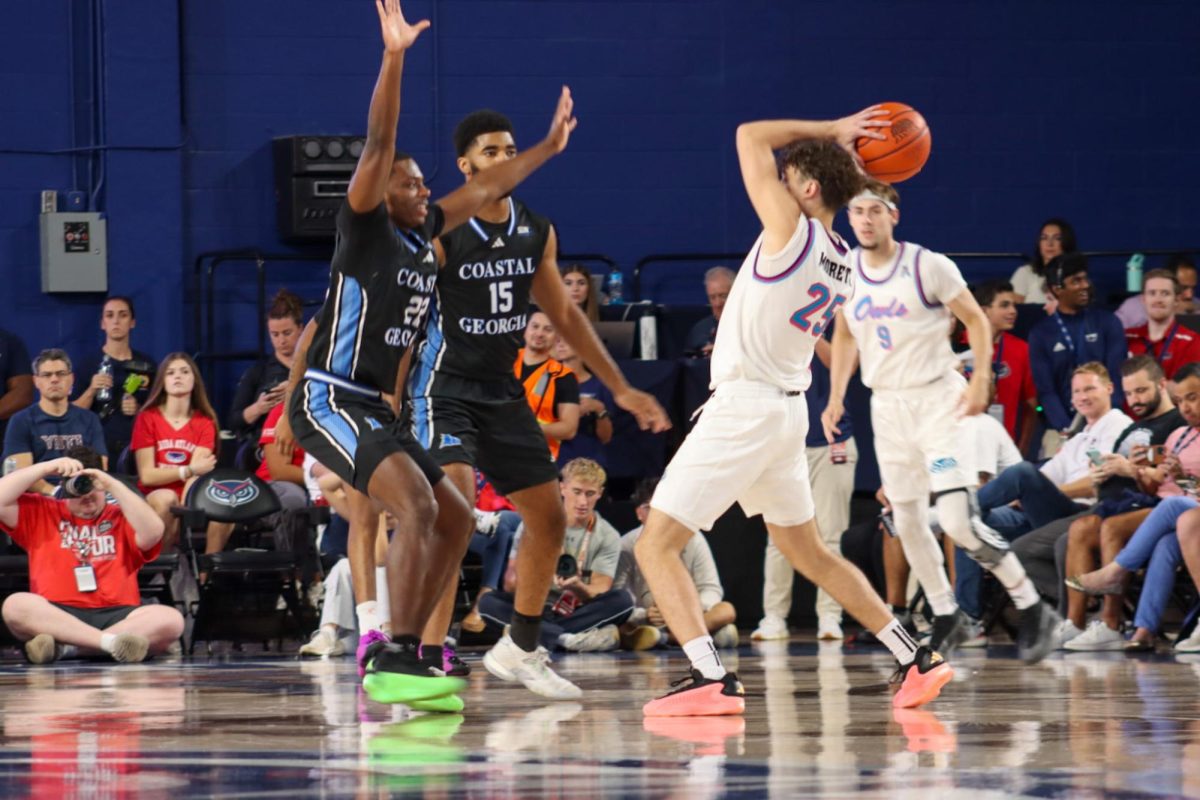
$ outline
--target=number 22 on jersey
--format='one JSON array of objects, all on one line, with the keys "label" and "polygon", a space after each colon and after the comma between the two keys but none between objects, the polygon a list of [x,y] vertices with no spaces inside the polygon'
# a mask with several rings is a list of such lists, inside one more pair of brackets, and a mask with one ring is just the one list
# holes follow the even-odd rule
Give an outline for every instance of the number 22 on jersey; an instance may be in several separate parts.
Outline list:
[{"label": "number 22 on jersey", "polygon": [[[821,336],[828,328],[836,312],[846,300],[846,296],[839,294],[833,297],[829,288],[823,283],[813,283],[807,290],[808,295],[815,300],[794,312],[790,319],[791,324],[803,331],[809,331],[815,336]],[[812,318],[819,313],[819,318],[814,322]]]}]

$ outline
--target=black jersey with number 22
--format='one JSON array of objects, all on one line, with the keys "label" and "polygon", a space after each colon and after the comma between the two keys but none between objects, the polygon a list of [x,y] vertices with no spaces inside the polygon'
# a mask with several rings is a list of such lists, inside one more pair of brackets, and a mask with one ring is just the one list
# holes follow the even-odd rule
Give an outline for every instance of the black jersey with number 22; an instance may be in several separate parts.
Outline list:
[{"label": "black jersey with number 22", "polygon": [[521,203],[509,197],[509,217],[504,223],[491,223],[475,218],[440,238],[446,257],[440,275],[410,385],[415,394],[424,395],[435,372],[482,380],[511,378],[514,359],[523,339],[534,276],[543,255],[552,225],[549,220],[532,212]]},{"label": "black jersey with number 22", "polygon": [[337,237],[330,273],[330,285],[308,354],[307,367],[387,393],[394,392],[398,365],[408,347],[417,339],[424,326],[438,274],[436,259],[431,243],[443,226],[444,216],[440,207],[430,203],[426,223],[418,230],[396,229],[383,203],[365,214],[357,214],[344,201],[337,216]]}]

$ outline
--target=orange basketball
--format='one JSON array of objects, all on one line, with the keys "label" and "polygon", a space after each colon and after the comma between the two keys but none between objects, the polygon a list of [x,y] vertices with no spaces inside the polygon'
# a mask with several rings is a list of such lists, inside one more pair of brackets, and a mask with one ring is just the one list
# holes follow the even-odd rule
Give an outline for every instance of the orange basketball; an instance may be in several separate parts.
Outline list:
[{"label": "orange basketball", "polygon": [[885,102],[880,104],[888,115],[878,118],[892,121],[891,127],[878,129],[887,138],[880,140],[861,137],[856,143],[856,149],[863,162],[866,172],[875,178],[888,183],[896,183],[912,177],[923,168],[931,152],[931,134],[928,126],[921,114],[906,104],[895,102]]}]

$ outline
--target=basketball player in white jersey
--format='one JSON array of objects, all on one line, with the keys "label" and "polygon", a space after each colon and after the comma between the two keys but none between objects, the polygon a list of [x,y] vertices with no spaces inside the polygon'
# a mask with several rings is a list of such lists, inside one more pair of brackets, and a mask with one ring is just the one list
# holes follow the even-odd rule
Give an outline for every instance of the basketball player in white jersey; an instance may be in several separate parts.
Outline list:
[{"label": "basketball player in white jersey", "polygon": [[[969,636],[969,619],[959,610],[943,567],[943,555],[928,525],[929,496],[933,493],[939,523],[945,533],[1005,586],[1019,611],[1018,652],[1028,664],[1042,659],[1050,650],[1058,615],[1042,602],[1009,544],[981,521],[973,495],[979,478],[969,466],[973,460],[960,449],[970,440],[959,421],[987,409],[992,368],[992,335],[987,320],[951,259],[913,244],[893,240],[893,229],[899,220],[898,195],[892,186],[870,179],[864,190],[849,202],[849,217],[859,244],[849,258],[857,275],[853,294],[838,312],[832,347],[831,394],[821,422],[830,441],[842,416],[846,388],[859,356],[863,383],[873,390],[871,409],[875,448],[884,491],[893,509],[896,533],[935,613],[930,646],[948,653]],[[952,313],[966,326],[975,369],[968,385],[954,369],[957,362],[946,333]]]},{"label": "basketball player in white jersey", "polygon": [[[707,529],[736,501],[748,515],[762,514],[773,542],[799,572],[822,588],[892,649],[901,666],[902,684],[892,703],[907,708],[933,700],[954,672],[938,654],[915,643],[854,566],[828,549],[817,530],[805,455],[807,416],[804,393],[810,382],[809,366],[816,343],[854,287],[847,246],[832,230],[834,214],[862,189],[863,179],[848,151],[857,137],[880,138],[879,110],[873,108],[833,122],[767,121],[744,124],[737,130],[737,149],[745,187],[764,229],[739,271],[726,304],[712,354],[712,394],[698,422],[673,459],[657,489],[635,555],[666,622],[691,661],[691,671],[678,690],[644,705],[647,716],[739,715],[744,709],[743,689],[736,676],[726,671],[706,630],[698,595],[679,554],[695,531]],[[774,151],[781,149],[782,179]]]}]

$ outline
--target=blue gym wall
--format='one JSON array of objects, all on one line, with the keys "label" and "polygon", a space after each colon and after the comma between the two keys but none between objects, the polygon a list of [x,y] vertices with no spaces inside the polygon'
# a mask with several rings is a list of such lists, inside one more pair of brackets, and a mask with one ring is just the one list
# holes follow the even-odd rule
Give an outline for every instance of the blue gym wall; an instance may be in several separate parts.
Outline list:
[{"label": "blue gym wall", "polygon": [[[560,83],[573,88],[581,124],[567,153],[530,180],[520,195],[557,221],[565,251],[609,254],[627,269],[648,252],[745,250],[758,232],[737,176],[731,138],[737,121],[766,116],[832,117],[886,98],[907,101],[923,111],[933,129],[934,153],[926,171],[904,186],[903,236],[946,251],[1028,251],[1039,219],[1058,214],[1074,221],[1085,249],[1200,246],[1193,210],[1200,171],[1189,144],[1200,120],[1200,59],[1195,48],[1200,12],[1195,2],[723,2],[474,2],[407,2],[407,15],[435,20],[407,61],[399,142],[419,158],[438,196],[459,185],[449,141],[455,120],[474,108],[491,105],[513,116],[522,145],[542,135]],[[86,158],[50,152],[94,144],[85,134],[92,96],[84,85],[72,92],[69,28],[83,29],[90,9],[100,9],[106,57],[103,177],[96,204],[109,216],[110,286],[138,301],[137,345],[155,354],[192,346],[187,289],[192,261],[200,252],[245,247],[287,252],[276,237],[269,141],[280,134],[362,132],[380,53],[376,16],[370,0],[85,0],[26,3],[0,27],[0,252],[5,328],[20,332],[31,351],[57,344],[79,353],[98,344],[98,296],[41,294],[36,216],[40,189],[86,188]],[[253,346],[257,330],[248,271],[224,274],[225,302],[218,315],[222,346]],[[272,271],[272,285],[295,284],[310,298],[320,295],[319,268],[295,266]],[[965,264],[969,276],[1011,271],[1015,262]],[[86,78],[85,52],[76,48],[76,84]],[[223,401],[230,390],[224,369],[214,390]],[[1105,289],[1120,283],[1112,272],[1096,276]]]}]

